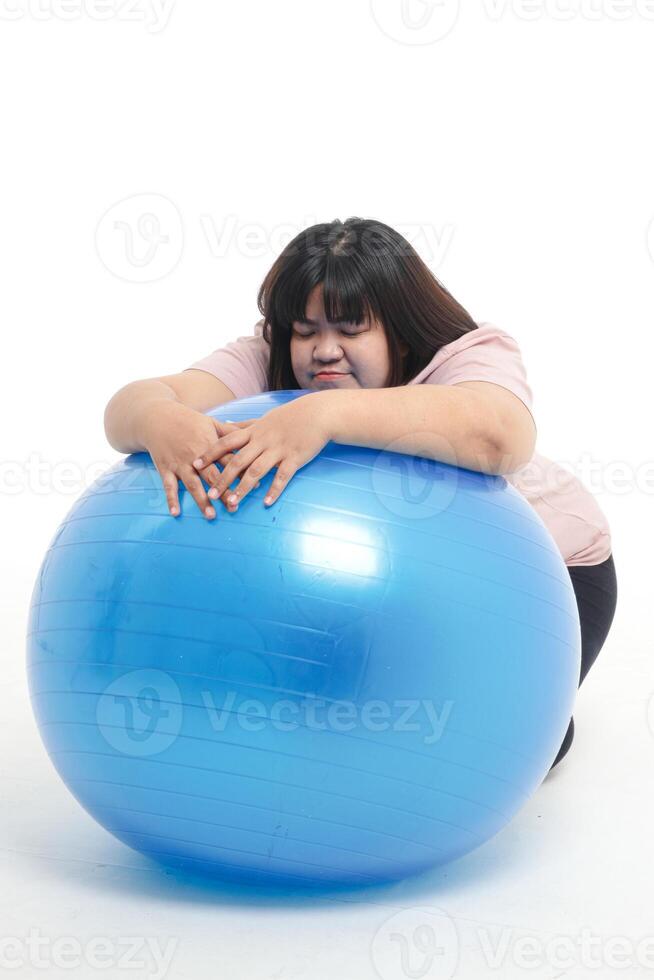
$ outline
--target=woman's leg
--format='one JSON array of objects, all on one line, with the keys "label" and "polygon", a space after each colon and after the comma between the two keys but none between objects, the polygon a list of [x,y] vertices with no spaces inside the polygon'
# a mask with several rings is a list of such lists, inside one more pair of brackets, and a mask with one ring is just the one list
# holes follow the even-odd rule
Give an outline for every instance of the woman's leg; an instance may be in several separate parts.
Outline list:
[{"label": "woman's leg", "polygon": [[[612,623],[617,602],[617,581],[612,553],[605,561],[597,565],[568,567],[578,606],[581,631],[581,661],[579,687],[602,649]],[[558,753],[550,769],[554,767],[565,755],[570,747],[574,736],[574,719],[572,718]]]}]

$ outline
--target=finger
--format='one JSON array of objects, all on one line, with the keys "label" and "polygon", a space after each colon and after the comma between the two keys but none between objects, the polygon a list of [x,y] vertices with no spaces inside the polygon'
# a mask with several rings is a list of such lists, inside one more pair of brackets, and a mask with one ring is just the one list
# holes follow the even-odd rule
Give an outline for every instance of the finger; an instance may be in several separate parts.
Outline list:
[{"label": "finger", "polygon": [[[235,491],[228,487],[218,498],[218,491],[213,487],[208,491],[209,500],[215,503],[220,499],[227,509],[231,510],[235,509],[237,505],[230,503],[229,500],[235,492]],[[261,485],[259,480],[257,480],[252,488],[253,489],[258,489]]]},{"label": "finger", "polygon": [[[228,427],[245,427],[250,425],[257,420],[255,419],[248,419],[246,420],[237,421],[229,420],[224,421],[214,420],[214,422],[219,430],[220,426]],[[220,432],[221,436],[224,433]]]},{"label": "finger", "polygon": [[184,485],[195,501],[200,511],[206,518],[211,519],[216,516],[212,503],[209,499],[199,476],[189,467],[185,467],[181,476]]},{"label": "finger", "polygon": [[197,472],[198,474],[211,488],[216,483],[220,476],[220,472],[216,464],[212,464]]},{"label": "finger", "polygon": [[238,506],[239,504],[251,490],[259,486],[261,480],[275,464],[275,455],[271,452],[260,454],[246,469],[242,475],[237,487],[233,490],[228,492],[227,499],[230,503],[234,497],[233,506]]},{"label": "finger", "polygon": [[276,474],[264,499],[264,503],[269,506],[277,500],[297,470],[297,466],[286,460],[278,466]]},{"label": "finger", "polygon": [[[216,489],[216,485],[221,475],[217,465],[213,464],[201,471],[200,476],[209,484],[208,497],[210,503],[215,503],[219,500],[219,495]],[[220,495],[220,499],[228,510],[234,510],[235,506],[227,504],[227,498],[230,494],[230,490],[226,490]],[[234,457],[234,453],[228,453],[218,461],[218,465],[225,467]]]},{"label": "finger", "polygon": [[180,514],[180,509],[178,495],[178,477],[171,471],[164,471],[162,478],[162,482],[165,493],[168,506],[171,515],[176,516]]},{"label": "finger", "polygon": [[217,482],[212,489],[215,490],[216,496],[221,497],[225,493],[240,473],[241,473],[255,460],[261,451],[250,447],[234,454],[223,470]]},{"label": "finger", "polygon": [[247,430],[243,429],[236,429],[222,436],[218,439],[205,451],[193,461],[193,466],[197,469],[201,470],[227,453],[243,447],[249,440],[249,434]]}]

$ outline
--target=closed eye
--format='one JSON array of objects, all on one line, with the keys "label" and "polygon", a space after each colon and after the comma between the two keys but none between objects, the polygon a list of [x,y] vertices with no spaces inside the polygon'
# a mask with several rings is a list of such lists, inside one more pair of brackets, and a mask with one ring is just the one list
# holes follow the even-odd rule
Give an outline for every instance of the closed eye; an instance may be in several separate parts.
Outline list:
[{"label": "closed eye", "polygon": [[[341,333],[345,336],[351,337],[355,337],[359,335],[365,331],[361,330],[341,330]],[[297,329],[293,328],[293,333],[297,336],[301,338],[307,338],[313,335],[314,331],[310,331],[309,333],[300,333]]]}]

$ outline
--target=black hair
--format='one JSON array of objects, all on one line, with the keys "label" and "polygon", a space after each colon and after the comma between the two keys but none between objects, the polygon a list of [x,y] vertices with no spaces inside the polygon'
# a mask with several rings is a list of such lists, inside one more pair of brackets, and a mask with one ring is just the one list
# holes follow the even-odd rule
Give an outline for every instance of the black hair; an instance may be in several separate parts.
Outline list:
[{"label": "black hair", "polygon": [[442,285],[412,246],[400,233],[380,221],[352,217],[343,222],[339,220],[314,225],[300,232],[282,251],[267,274],[258,292],[257,305],[264,319],[262,336],[270,346],[267,390],[299,389],[291,363],[290,342],[293,322],[304,321],[308,296],[316,286],[322,284],[325,313],[329,323],[349,322],[358,324],[372,318],[379,320],[385,330],[389,351],[389,371],[384,388],[406,384],[428,364],[439,349],[477,326],[469,314]]}]

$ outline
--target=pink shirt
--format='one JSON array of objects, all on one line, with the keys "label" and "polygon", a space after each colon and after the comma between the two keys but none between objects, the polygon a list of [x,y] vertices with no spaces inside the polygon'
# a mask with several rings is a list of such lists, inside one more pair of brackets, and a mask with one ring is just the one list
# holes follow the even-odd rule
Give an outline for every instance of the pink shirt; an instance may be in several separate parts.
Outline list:
[{"label": "pink shirt", "polygon": [[[558,464],[535,452],[527,464],[513,473],[505,474],[505,479],[523,495],[542,519],[560,550],[566,566],[593,565],[604,561],[611,553],[611,537],[607,520],[594,497],[576,476]],[[478,327],[439,349],[428,365],[407,384],[453,384],[463,381],[487,381],[503,386],[519,397],[532,414],[533,400],[519,346],[513,337],[490,323],[480,323]],[[252,335],[242,336],[191,364],[190,368],[205,370],[220,379],[238,399],[266,391],[269,347],[262,335],[263,319],[256,324]]]}]

